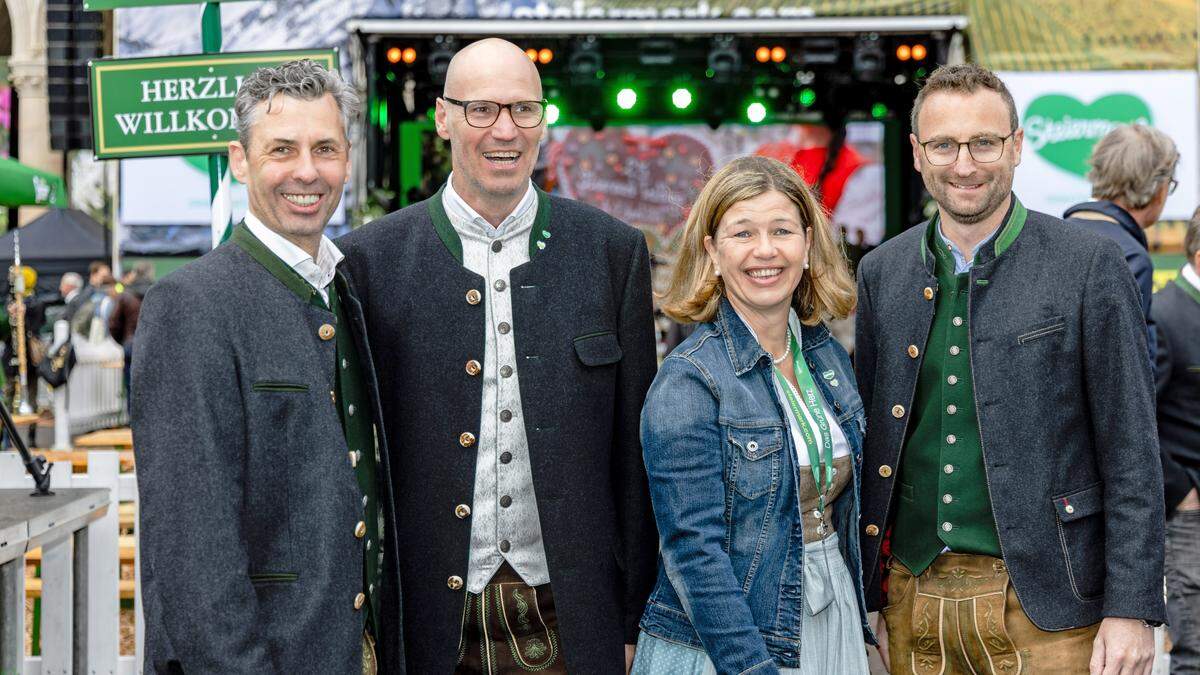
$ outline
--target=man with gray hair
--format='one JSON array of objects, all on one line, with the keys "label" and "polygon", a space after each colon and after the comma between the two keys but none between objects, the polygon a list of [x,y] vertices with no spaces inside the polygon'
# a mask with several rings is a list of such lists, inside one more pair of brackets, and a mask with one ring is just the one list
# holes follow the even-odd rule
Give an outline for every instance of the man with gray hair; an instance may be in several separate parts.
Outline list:
[{"label": "man with gray hair", "polygon": [[1153,269],[1144,232],[1160,218],[1167,199],[1177,186],[1174,173],[1180,157],[1173,141],[1163,131],[1141,124],[1121,126],[1113,129],[1095,145],[1090,161],[1091,169],[1087,176],[1092,185],[1092,201],[1075,205],[1065,211],[1063,217],[1072,223],[1107,236],[1118,243],[1139,288],[1143,313],[1145,318],[1150,361],[1155,361],[1156,337],[1151,311],[1151,295],[1153,288]]},{"label": "man with gray hair", "polygon": [[1200,484],[1200,338],[1200,247],[1200,209],[1196,210],[1188,225],[1184,243],[1187,259],[1178,276],[1156,294],[1153,309],[1159,336],[1157,360],[1157,415],[1159,439],[1163,454],[1165,495],[1168,518],[1166,548],[1167,609],[1172,639],[1171,666],[1173,674],[1200,672],[1200,499],[1197,495]]},{"label": "man with gray hair", "polygon": [[343,255],[322,232],[340,200],[349,169],[348,123],[357,113],[358,99],[339,77],[308,60],[255,70],[242,84],[235,102],[238,139],[228,144],[232,173],[248,187],[249,209],[227,243],[158,282],[145,296],[135,345],[132,412],[140,497],[142,582],[146,622],[145,671],[161,673],[403,673],[393,510],[378,395],[360,304],[337,266]]}]

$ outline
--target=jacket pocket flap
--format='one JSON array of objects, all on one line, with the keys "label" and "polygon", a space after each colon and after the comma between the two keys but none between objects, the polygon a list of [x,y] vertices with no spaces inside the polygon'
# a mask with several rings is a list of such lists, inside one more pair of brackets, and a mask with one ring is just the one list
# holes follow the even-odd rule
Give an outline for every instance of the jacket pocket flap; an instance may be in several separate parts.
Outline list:
[{"label": "jacket pocket flap", "polygon": [[1018,335],[1017,340],[1019,344],[1025,344],[1031,341],[1066,330],[1065,318],[1060,315],[1039,322],[1021,331]]},{"label": "jacket pocket flap", "polygon": [[253,585],[281,583],[292,583],[298,580],[298,573],[282,572],[264,572],[262,573],[252,573],[248,575],[250,580]]},{"label": "jacket pocket flap", "polygon": [[304,392],[309,390],[308,384],[279,381],[259,381],[252,384],[252,391],[292,392]]},{"label": "jacket pocket flap", "polygon": [[769,455],[782,447],[782,427],[774,427],[744,428],[730,428],[729,433],[729,438],[732,444],[738,447],[744,457],[750,460],[756,460]]},{"label": "jacket pocket flap", "polygon": [[1053,502],[1061,522],[1071,522],[1100,512],[1103,507],[1103,487],[1100,482],[1080,490],[1053,498]]},{"label": "jacket pocket flap", "polygon": [[588,366],[601,366],[615,363],[621,359],[623,355],[617,336],[614,331],[604,331],[577,337],[573,340],[575,350],[581,362]]}]

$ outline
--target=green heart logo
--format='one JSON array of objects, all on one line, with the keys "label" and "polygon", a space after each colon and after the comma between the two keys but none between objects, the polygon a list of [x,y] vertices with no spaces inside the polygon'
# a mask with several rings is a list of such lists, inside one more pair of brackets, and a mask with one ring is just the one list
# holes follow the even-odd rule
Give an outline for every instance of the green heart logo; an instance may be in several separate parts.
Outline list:
[{"label": "green heart logo", "polygon": [[1152,125],[1153,121],[1149,107],[1142,99],[1130,94],[1112,94],[1099,98],[1088,106],[1071,96],[1059,94],[1048,94],[1036,98],[1026,109],[1023,123],[1026,143],[1045,160],[1066,171],[1084,178],[1089,170],[1087,161],[1096,142],[1115,127],[1128,124]]}]

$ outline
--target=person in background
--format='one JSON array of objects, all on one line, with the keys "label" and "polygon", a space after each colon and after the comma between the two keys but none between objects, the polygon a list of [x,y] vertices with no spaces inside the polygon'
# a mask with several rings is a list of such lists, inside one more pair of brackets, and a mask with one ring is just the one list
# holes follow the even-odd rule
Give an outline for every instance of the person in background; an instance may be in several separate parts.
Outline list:
[{"label": "person in background", "polygon": [[1166,508],[1168,516],[1166,550],[1167,612],[1172,640],[1171,671],[1173,675],[1200,673],[1200,500],[1197,495],[1200,484],[1200,209],[1196,209],[1188,225],[1184,241],[1186,261],[1178,276],[1155,295],[1153,309],[1159,337],[1157,358],[1157,416],[1159,440],[1163,455]]},{"label": "person in background", "polygon": [[1155,362],[1156,340],[1152,311],[1153,268],[1144,231],[1159,220],[1168,197],[1178,185],[1174,175],[1180,156],[1173,141],[1163,132],[1153,127],[1136,124],[1116,127],[1094,145],[1090,161],[1091,167],[1087,177],[1092,186],[1093,201],[1078,204],[1067,209],[1063,216],[1067,221],[1115,240],[1121,248],[1139,289],[1151,364]]},{"label": "person in background", "polygon": [[131,270],[124,275],[121,292],[116,297],[113,311],[108,320],[109,332],[118,343],[122,345],[124,352],[124,383],[127,407],[130,400],[130,376],[132,364],[134,337],[138,322],[142,301],[154,280],[154,269],[152,263],[145,261],[138,261]]},{"label": "person in background", "polygon": [[735,159],[715,174],[701,192],[686,223],[680,252],[662,308],[675,321],[700,324],[664,361],[648,395],[642,418],[642,443],[660,541],[659,579],[645,610],[633,672],[638,675],[700,675],[707,673],[867,674],[865,639],[871,639],[863,596],[858,537],[859,478],[864,417],[847,353],[830,334],[824,320],[849,316],[855,304],[854,283],[819,201],[795,171],[777,160],[756,156]]}]

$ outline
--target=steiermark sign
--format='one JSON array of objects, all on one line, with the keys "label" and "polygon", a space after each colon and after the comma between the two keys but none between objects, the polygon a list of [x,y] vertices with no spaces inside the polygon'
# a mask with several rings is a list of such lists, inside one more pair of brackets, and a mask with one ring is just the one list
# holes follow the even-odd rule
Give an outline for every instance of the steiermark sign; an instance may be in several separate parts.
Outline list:
[{"label": "steiermark sign", "polygon": [[233,111],[234,98],[241,81],[255,69],[297,59],[312,59],[332,71],[338,68],[337,50],[326,49],[212,54],[129,59],[107,59],[90,62],[90,73],[94,146],[97,159],[224,153],[228,142],[236,138]]},{"label": "steiermark sign", "polygon": [[1154,121],[1149,105],[1141,98],[1131,93],[1113,93],[1102,96],[1087,104],[1070,95],[1052,93],[1036,97],[1026,108],[1023,122],[1026,143],[1050,164],[1080,177],[1085,177],[1089,169],[1088,160],[1097,141],[1118,126],[1130,124],[1152,125]]}]

